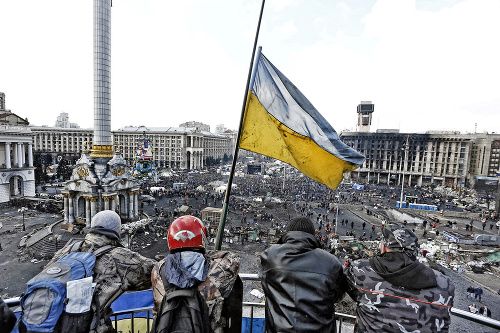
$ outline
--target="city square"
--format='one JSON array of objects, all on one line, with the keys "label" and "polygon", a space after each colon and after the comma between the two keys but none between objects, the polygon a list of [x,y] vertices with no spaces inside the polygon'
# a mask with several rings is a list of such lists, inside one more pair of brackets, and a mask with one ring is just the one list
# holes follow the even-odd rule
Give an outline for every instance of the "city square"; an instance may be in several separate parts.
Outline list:
[{"label": "city square", "polygon": [[[256,48],[260,26],[257,30],[239,127],[235,125],[238,112],[226,113],[227,104],[209,111],[203,106],[179,111],[176,99],[171,97],[172,109],[152,108],[145,97],[145,109],[129,109],[124,102],[123,79],[113,80],[121,93],[112,96],[119,106],[111,103],[111,17],[123,15],[125,6],[106,0],[94,0],[93,17],[93,65],[93,95],[92,110],[80,111],[75,102],[67,103],[64,111],[38,118],[20,105],[18,88],[13,88],[12,103],[9,85],[0,87],[0,296],[19,315],[21,298],[28,282],[52,265],[51,259],[81,240],[80,246],[96,233],[94,217],[111,212],[120,220],[119,230],[113,230],[124,253],[135,253],[157,263],[174,256],[177,251],[169,251],[169,229],[183,216],[199,218],[206,233],[202,243],[208,254],[224,251],[237,254],[242,287],[233,289],[230,299],[242,307],[237,319],[223,327],[229,332],[264,332],[267,284],[261,262],[268,251],[285,242],[290,232],[304,232],[288,228],[299,216],[310,220],[314,228],[308,237],[346,272],[359,261],[382,257],[387,250],[387,231],[394,227],[403,228],[419,239],[413,261],[444,278],[454,286],[454,297],[426,303],[448,307],[449,332],[495,332],[500,326],[500,185],[500,137],[495,126],[495,110],[488,119],[477,114],[477,119],[448,115],[449,121],[416,121],[413,108],[404,115],[403,103],[388,117],[387,112],[392,106],[377,88],[362,88],[341,116],[317,110],[297,88]],[[343,331],[357,331],[353,319],[360,315],[358,302],[343,292],[334,309]],[[182,95],[177,86],[173,90],[188,104],[210,99],[206,96],[198,98]],[[114,328],[119,331],[134,331],[134,323],[118,324],[115,316]],[[376,306],[386,294],[379,293],[375,305],[369,300],[366,307],[380,312]],[[464,115],[477,110],[466,110],[467,99],[457,107]],[[478,308],[491,310],[491,315],[475,315]],[[470,1],[464,0],[449,8],[465,8]],[[440,115],[422,109],[422,118]],[[116,40],[123,41],[120,31],[112,30]],[[135,93],[129,91],[128,98],[135,107]],[[147,331],[152,306],[147,305]],[[397,116],[400,124],[383,121]],[[414,299],[406,298],[406,305],[415,307]],[[379,3],[373,6],[373,14],[382,9]],[[188,233],[180,238],[185,243],[192,236]],[[362,100],[366,94],[374,96],[372,101]],[[441,12],[434,8],[416,8],[420,10]],[[325,119],[330,119],[337,131]],[[55,126],[43,125],[55,121]],[[421,281],[406,282],[420,285]]]}]

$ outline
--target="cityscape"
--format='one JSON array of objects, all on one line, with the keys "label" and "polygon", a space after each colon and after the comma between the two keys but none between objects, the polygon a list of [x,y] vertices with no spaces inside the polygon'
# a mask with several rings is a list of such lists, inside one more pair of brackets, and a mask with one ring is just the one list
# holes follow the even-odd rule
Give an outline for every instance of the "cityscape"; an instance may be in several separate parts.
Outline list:
[{"label": "cityscape", "polygon": [[[203,236],[203,250],[233,253],[238,259],[233,292],[219,299],[238,306],[221,309],[225,332],[264,332],[269,319],[269,282],[262,274],[263,259],[276,245],[285,242],[290,232],[306,231],[291,227],[298,217],[310,220],[312,230],[308,236],[342,268],[346,275],[358,261],[383,256],[391,228],[406,228],[415,238],[415,260],[454,286],[446,302],[439,300],[447,309],[443,323],[450,332],[486,331],[500,328],[500,133],[483,129],[460,131],[430,125],[424,131],[404,130],[385,119],[386,98],[365,100],[363,89],[348,110],[343,110],[342,125],[327,138],[340,142],[334,147],[362,155],[364,160],[344,173],[335,166],[325,172],[340,173],[339,187],[318,182],[308,174],[278,159],[240,148],[244,116],[238,129],[231,117],[213,111],[208,118],[205,113],[178,111],[168,122],[139,109],[132,124],[113,128],[112,123],[124,124],[112,101],[111,63],[111,20],[121,8],[110,0],[93,0],[93,111],[83,116],[69,106],[52,119],[48,116],[42,119],[47,125],[30,121],[32,114],[23,114],[10,105],[9,86],[0,88],[0,296],[18,318],[23,310],[21,298],[29,284],[36,280],[62,251],[83,245],[96,231],[95,222],[102,213],[112,213],[120,222],[113,235],[126,253],[135,253],[149,263],[157,265],[174,253],[170,228],[180,219],[193,216],[206,230]],[[124,293],[125,287],[113,301],[109,325],[121,332],[149,331],[153,314],[153,296],[136,291]],[[360,302],[350,291],[340,292],[331,319],[344,331],[355,332],[361,324]],[[316,110],[294,85],[292,91],[301,94],[297,105]],[[248,113],[250,102],[245,98],[244,111]],[[148,275],[145,289],[150,291],[151,279]],[[383,129],[374,119],[393,128]],[[422,281],[405,281],[410,285],[420,285]],[[187,233],[183,242],[196,236]],[[23,331],[17,325],[12,332]],[[315,122],[320,116],[310,116]]]}]

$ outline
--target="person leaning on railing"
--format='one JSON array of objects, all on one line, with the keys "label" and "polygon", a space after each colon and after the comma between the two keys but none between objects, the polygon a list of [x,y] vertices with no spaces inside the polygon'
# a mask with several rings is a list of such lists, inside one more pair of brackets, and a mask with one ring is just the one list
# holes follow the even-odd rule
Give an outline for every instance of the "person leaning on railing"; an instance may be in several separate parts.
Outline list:
[{"label": "person leaning on railing", "polygon": [[392,225],[382,230],[381,254],[369,259],[363,259],[355,261],[345,268],[344,272],[347,278],[349,287],[348,292],[352,299],[357,302],[355,332],[448,332],[450,321],[450,313],[453,303],[455,287],[449,278],[419,262],[416,257],[418,245],[418,240],[415,234],[408,228]]},{"label": "person leaning on railing", "polygon": [[346,286],[341,263],[335,256],[321,249],[318,241],[315,236],[315,229],[311,220],[305,217],[300,217],[291,220],[288,224],[286,234],[281,237],[277,244],[273,245],[261,254],[261,262],[262,270],[260,274],[263,289],[266,296],[265,313],[266,332],[316,332],[336,332],[335,311],[335,305],[343,296]]},{"label": "person leaning on railing", "polygon": [[5,302],[4,302],[2,298],[0,296],[0,333],[7,333],[11,332],[15,325],[16,321],[16,317]]},{"label": "person leaning on railing", "polygon": [[[225,322],[223,310],[224,302],[229,299],[239,273],[240,259],[237,254],[227,251],[213,251],[206,254],[207,240],[207,231],[202,221],[194,216],[186,215],[178,218],[171,223],[168,233],[168,248],[170,252],[166,258],[158,262],[152,271],[151,277],[154,301],[154,312],[159,311],[167,288],[168,293],[181,289],[197,289],[208,306],[211,332],[221,333]],[[182,327],[181,319],[176,319],[172,325]],[[156,330],[158,331],[161,324],[157,323]]]},{"label": "person leaning on railing", "polygon": [[[121,220],[118,214],[110,210],[105,210],[98,213],[92,218],[91,227],[85,237],[84,241],[79,250],[81,252],[92,252],[102,247],[109,245],[113,247],[109,252],[103,254],[96,259],[93,276],[96,284],[94,293],[99,309],[99,314],[94,314],[90,332],[114,332],[110,318],[112,313],[111,304],[126,291],[133,290],[143,290],[151,287],[150,275],[156,261],[143,256],[122,246],[120,242]],[[48,266],[55,262],[64,255],[70,253],[74,244],[69,244],[56,253],[53,258],[47,265]],[[97,323],[95,318],[102,318]]]}]

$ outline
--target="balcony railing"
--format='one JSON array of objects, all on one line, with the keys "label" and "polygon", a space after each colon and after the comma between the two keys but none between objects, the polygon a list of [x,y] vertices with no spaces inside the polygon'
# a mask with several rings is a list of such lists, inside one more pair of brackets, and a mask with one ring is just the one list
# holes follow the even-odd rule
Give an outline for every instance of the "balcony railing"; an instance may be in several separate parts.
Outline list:
[{"label": "balcony railing", "polygon": [[[129,331],[133,333],[138,326],[136,320],[140,319],[145,322],[146,333],[150,332],[151,325],[153,317],[152,306],[139,308],[129,309],[119,311],[115,311],[111,319],[114,324],[115,328],[119,326],[119,321],[126,317],[130,320]],[[452,307],[450,311],[452,315],[489,327],[496,329],[500,329],[500,321],[490,318],[470,313],[470,312]],[[336,312],[337,326],[337,332],[341,333],[344,328],[345,324],[355,322],[356,316]],[[248,332],[253,332],[254,316],[254,308],[261,308],[265,306],[265,303],[243,302],[242,307],[250,307],[250,326]],[[242,281],[259,281],[260,279],[257,274],[252,274],[240,273],[239,275]],[[20,303],[20,298],[12,298],[4,300],[9,307],[18,307]],[[144,322],[139,326],[144,327]],[[17,331],[17,326],[14,331]]]}]

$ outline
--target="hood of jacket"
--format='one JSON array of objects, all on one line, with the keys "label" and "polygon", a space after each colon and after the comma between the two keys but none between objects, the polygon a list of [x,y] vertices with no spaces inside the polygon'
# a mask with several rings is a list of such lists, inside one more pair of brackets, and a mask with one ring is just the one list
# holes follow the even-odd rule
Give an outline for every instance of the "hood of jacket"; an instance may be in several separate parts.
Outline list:
[{"label": "hood of jacket", "polygon": [[371,268],[380,276],[395,286],[402,287],[409,289],[423,289],[436,287],[437,283],[435,275],[432,269],[416,260],[401,252],[387,252],[381,255],[373,257],[369,261]]},{"label": "hood of jacket", "polygon": [[166,259],[163,273],[169,283],[181,288],[190,288],[198,285],[206,279],[209,267],[204,255],[198,252],[188,251],[183,251],[169,254]]},{"label": "hood of jacket", "polygon": [[266,298],[266,331],[271,332],[289,333],[304,332],[335,332],[335,303],[341,299],[345,289],[343,276],[342,265],[336,257],[321,249],[318,241],[314,235],[300,231],[288,231],[280,240],[280,244],[272,245],[261,254],[261,282]]},{"label": "hood of jacket", "polygon": [[119,240],[109,238],[106,236],[102,234],[92,233],[89,232],[85,237],[85,244],[92,244],[95,248],[99,248],[108,245],[110,245],[118,247],[123,247],[123,246]]},{"label": "hood of jacket", "polygon": [[292,245],[294,249],[298,251],[302,251],[314,249],[321,247],[319,242],[314,235],[310,234],[306,232],[298,231],[289,231],[281,237],[277,244],[284,244],[286,243]]}]

